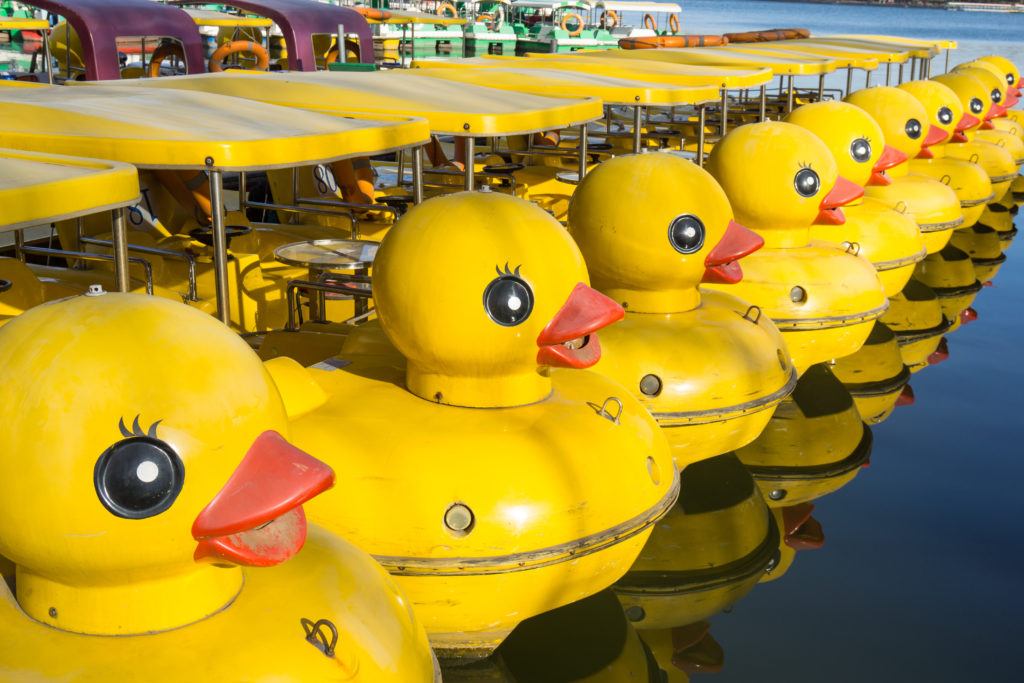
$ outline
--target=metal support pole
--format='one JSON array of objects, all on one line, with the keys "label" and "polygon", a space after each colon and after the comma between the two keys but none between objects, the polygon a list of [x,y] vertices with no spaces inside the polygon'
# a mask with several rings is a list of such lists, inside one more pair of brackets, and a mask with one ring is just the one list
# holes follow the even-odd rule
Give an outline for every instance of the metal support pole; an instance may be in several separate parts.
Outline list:
[{"label": "metal support pole", "polygon": [[123,207],[112,211],[112,230],[113,252],[115,268],[115,282],[118,292],[128,292],[130,288],[129,263],[126,220]]},{"label": "metal support pole", "polygon": [[792,113],[794,106],[794,81],[793,76],[788,76],[788,85],[787,108],[787,113]]},{"label": "metal support pole", "polygon": [[413,198],[414,205],[422,203],[424,198],[423,175],[423,148],[418,146],[413,148],[412,153],[412,176]]},{"label": "metal support pole", "polygon": [[870,88],[871,86],[872,71],[867,69],[865,71],[866,76],[865,79],[865,88]]},{"label": "metal support pole", "polygon": [[846,95],[851,94],[852,90],[853,71],[853,67],[851,66],[847,68],[846,83]]},{"label": "metal support pole", "polygon": [[238,192],[239,210],[243,216],[247,216],[247,182],[246,171],[239,172],[239,188]]},{"label": "metal support pole", "polygon": [[886,73],[885,86],[891,86],[891,69],[892,63],[887,61],[886,66]]},{"label": "metal support pole", "polygon": [[904,76],[904,63],[900,63],[898,71],[898,76],[897,85],[902,84]]},{"label": "metal support pole", "polygon": [[[339,54],[338,61],[343,64],[347,62],[347,52],[345,48],[345,29],[343,24],[339,24],[337,28],[337,39]],[[325,63],[325,68],[329,68],[326,65]]]},{"label": "metal support pole", "polygon": [[206,158],[209,175],[212,221],[214,270],[218,317],[225,324],[230,324],[230,313],[229,286],[227,264],[227,248],[226,229],[224,224],[223,203],[223,172],[212,168],[213,158]]},{"label": "metal support pole", "polygon": [[825,81],[825,74],[819,75],[817,98],[820,102],[824,97]]},{"label": "metal support pole", "polygon": [[767,108],[767,92],[766,85],[762,84],[760,88],[759,115],[759,121],[762,122],[766,120]]},{"label": "metal support pole", "polygon": [[945,53],[945,63],[944,70],[947,74],[949,71],[949,64],[950,50],[946,48]]},{"label": "metal support pole", "polygon": [[578,181],[582,182],[587,172],[587,160],[588,138],[587,124],[581,124],[579,128],[578,159]]},{"label": "metal support pole", "polygon": [[55,83],[55,77],[52,57],[48,40],[52,29],[44,32],[42,36],[43,42],[43,52],[45,63],[45,68],[48,79],[48,83],[53,84]]},{"label": "metal support pole", "polygon": [[633,141],[632,150],[634,154],[640,154],[642,147],[642,121],[643,107],[638,105],[634,107],[633,116]]},{"label": "metal support pole", "polygon": [[15,255],[17,259],[22,262],[25,262],[25,255],[23,251],[24,245],[24,229],[19,229],[14,232],[14,239]]},{"label": "metal support pole", "polygon": [[704,162],[706,115],[706,108],[703,103],[698,106],[698,131],[697,158],[698,166],[703,168]]},{"label": "metal support pole", "polygon": [[721,137],[724,137],[728,131],[728,93],[726,89],[722,87],[721,94],[721,112],[722,120],[720,130]]},{"label": "metal support pole", "polygon": [[465,176],[464,189],[467,191],[473,191],[475,188],[475,176],[474,178],[475,168],[474,160],[475,154],[475,139],[473,136],[465,137],[466,142],[465,147]]}]

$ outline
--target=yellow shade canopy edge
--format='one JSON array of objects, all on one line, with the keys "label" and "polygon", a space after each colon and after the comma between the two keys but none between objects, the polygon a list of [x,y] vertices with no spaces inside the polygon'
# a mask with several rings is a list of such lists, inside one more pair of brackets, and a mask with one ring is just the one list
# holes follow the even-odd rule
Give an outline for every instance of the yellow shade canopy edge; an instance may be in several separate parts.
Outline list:
[{"label": "yellow shade canopy edge", "polygon": [[374,117],[403,116],[421,117],[427,121],[431,132],[438,134],[490,137],[531,133],[582,124],[603,117],[601,100],[554,98],[508,92],[492,88],[484,88],[440,79],[395,72],[350,73],[338,72],[266,72],[231,70],[223,73],[153,79],[140,79],[110,82],[123,89],[140,90],[176,90],[229,96],[262,103],[323,113],[336,112]]},{"label": "yellow shade canopy edge", "polygon": [[91,87],[51,86],[33,89],[0,89],[0,147],[5,147],[126,162],[142,168],[214,169],[226,171],[265,170],[329,162],[346,158],[384,153],[429,140],[429,130],[423,120],[411,119],[384,122],[359,118],[335,110],[330,116],[209,93],[96,85]]},{"label": "yellow shade canopy edge", "polygon": [[16,230],[31,226],[75,218],[134,204],[139,197],[138,171],[132,166],[124,163],[6,149],[0,149],[0,217],[0,232]]}]

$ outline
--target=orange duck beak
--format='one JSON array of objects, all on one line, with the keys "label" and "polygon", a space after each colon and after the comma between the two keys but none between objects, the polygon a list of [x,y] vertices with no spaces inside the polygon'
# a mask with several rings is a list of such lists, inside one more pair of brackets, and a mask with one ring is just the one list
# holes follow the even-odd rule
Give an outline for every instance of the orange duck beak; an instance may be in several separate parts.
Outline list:
[{"label": "orange duck beak", "polygon": [[705,283],[735,284],[741,281],[743,276],[742,269],[738,261],[761,248],[764,244],[763,238],[735,221],[731,220],[723,237],[707,256],[705,260],[705,271],[701,281]]},{"label": "orange duck beak", "polygon": [[950,136],[942,129],[934,125],[930,125],[928,132],[922,145],[921,151],[918,155],[918,158],[934,158],[934,154],[928,148],[944,141]]},{"label": "orange duck beak", "polygon": [[892,181],[889,177],[885,175],[885,171],[899,165],[908,159],[907,155],[892,146],[885,145],[881,156],[872,169],[871,175],[868,181],[867,185],[872,186],[883,186],[890,185]]},{"label": "orange duck beak", "polygon": [[976,126],[980,123],[981,120],[969,113],[964,113],[960,120],[957,124],[952,139],[953,142],[968,142],[965,132],[970,129]]},{"label": "orange duck beak", "polygon": [[565,303],[539,335],[536,342],[539,348],[536,359],[539,365],[580,369],[591,367],[600,360],[601,350],[596,331],[623,318],[626,312],[619,304],[603,294],[582,283],[578,283]]},{"label": "orange duck beak", "polygon": [[256,438],[246,455],[222,489],[195,519],[191,532],[197,544],[193,559],[221,565],[270,566],[286,561],[297,553],[304,544],[307,528],[302,504],[331,487],[334,482],[334,473],[329,466],[292,445],[275,431],[266,431]]},{"label": "orange duck beak", "polygon": [[819,212],[814,223],[824,225],[841,225],[845,223],[845,217],[840,208],[863,196],[864,188],[843,177],[839,176],[831,191],[825,196],[819,206]]}]

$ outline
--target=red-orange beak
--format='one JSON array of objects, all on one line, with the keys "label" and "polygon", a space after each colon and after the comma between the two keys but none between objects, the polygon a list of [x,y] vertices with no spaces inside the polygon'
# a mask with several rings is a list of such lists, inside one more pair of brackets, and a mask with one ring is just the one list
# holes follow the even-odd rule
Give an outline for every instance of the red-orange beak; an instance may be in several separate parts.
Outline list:
[{"label": "red-orange beak", "polygon": [[891,184],[891,179],[885,175],[885,171],[898,165],[907,160],[907,155],[892,146],[885,145],[882,154],[879,159],[873,167],[871,175],[867,183],[870,186],[885,186]]},{"label": "red-orange beak", "polygon": [[764,245],[764,241],[762,237],[731,219],[723,237],[707,256],[705,260],[705,271],[701,281],[705,283],[735,284],[741,281],[743,276],[742,269],[738,260],[756,251]]},{"label": "red-orange beak", "polygon": [[724,652],[721,646],[709,633],[710,624],[704,620],[685,626],[671,628],[672,647],[673,653],[671,662],[674,667],[688,674],[703,673],[719,673],[724,665]]},{"label": "red-orange beak", "polygon": [[992,129],[995,127],[991,122],[991,120],[996,118],[1005,117],[1007,109],[1003,105],[992,102],[988,111],[982,124],[982,129]]},{"label": "red-orange beak", "polygon": [[966,131],[976,126],[980,123],[981,120],[969,113],[964,113],[956,126],[955,131],[952,137],[952,142],[968,142],[965,132]]},{"label": "red-orange beak", "polygon": [[192,528],[192,535],[198,542],[194,555],[196,561],[245,566],[272,566],[288,560],[302,548],[306,537],[306,521],[302,504],[331,487],[334,482],[334,473],[330,467],[292,445],[275,431],[265,431],[257,438],[242,461],[221,490],[196,518]]},{"label": "red-orange beak", "polygon": [[918,154],[918,158],[934,158],[934,154],[927,148],[944,141],[950,136],[942,129],[932,124],[929,129],[922,144],[921,152]]},{"label": "red-orange beak", "polygon": [[960,312],[960,319],[962,326],[975,321],[978,319],[978,313],[973,307],[969,307]]},{"label": "red-orange beak", "polygon": [[1014,107],[1020,100],[1021,94],[1021,90],[1016,86],[1012,85],[1008,87],[1006,100],[1003,106],[1007,109]]},{"label": "red-orange beak", "polygon": [[843,206],[863,196],[864,188],[843,177],[839,176],[831,191],[825,196],[819,206],[819,214],[813,223],[825,225],[841,225],[845,223],[845,217],[839,207]]},{"label": "red-orange beak", "polygon": [[933,353],[929,355],[927,360],[929,365],[936,365],[943,362],[949,358],[949,350],[947,341],[944,336],[940,341],[937,348]]},{"label": "red-orange beak", "polygon": [[824,545],[825,539],[822,526],[812,515],[814,505],[808,502],[784,508],[782,512],[784,528],[784,540],[787,545],[797,550],[817,549]]},{"label": "red-orange beak", "polygon": [[578,283],[565,303],[540,334],[537,339],[538,350],[536,362],[540,365],[581,369],[593,366],[600,359],[601,351],[596,331],[623,318],[625,313],[622,307],[613,300],[582,283]]},{"label": "red-orange beak", "polygon": [[910,384],[906,384],[903,388],[900,394],[897,398],[895,406],[899,407],[908,406],[915,404],[915,394]]}]

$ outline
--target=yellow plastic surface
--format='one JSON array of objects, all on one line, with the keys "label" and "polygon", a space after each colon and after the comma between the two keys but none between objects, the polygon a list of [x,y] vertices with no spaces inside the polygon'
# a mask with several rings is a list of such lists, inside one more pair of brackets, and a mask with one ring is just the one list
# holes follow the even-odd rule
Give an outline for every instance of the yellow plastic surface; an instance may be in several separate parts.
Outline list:
[{"label": "yellow plastic surface", "polygon": [[253,28],[270,28],[274,22],[268,18],[252,16],[244,16],[211,10],[204,9],[182,8],[190,15],[197,26]]},{"label": "yellow plastic surface", "polygon": [[463,17],[453,17],[446,15],[434,14],[404,9],[388,9],[389,18],[383,20],[367,19],[370,24],[439,25],[463,25],[467,23],[467,19]]},{"label": "yellow plastic surface", "polygon": [[672,48],[629,50],[608,50],[600,54],[611,58],[634,59],[704,66],[735,67],[750,69],[770,68],[774,75],[818,75],[835,71],[838,66],[835,61],[821,58],[790,58],[766,55],[747,54],[733,50],[727,46],[708,48]]},{"label": "yellow plastic surface", "polygon": [[869,70],[877,69],[879,62],[878,54],[866,51],[849,48],[845,49],[803,43],[790,45],[785,42],[778,42],[731,44],[727,48],[735,52],[750,55],[763,55],[787,58],[816,58],[827,59],[834,63],[835,68],[855,68]]},{"label": "yellow plastic surface", "polygon": [[563,54],[529,53],[524,57],[489,55],[469,59],[424,61],[422,65],[433,69],[450,68],[499,68],[503,67],[549,69],[589,73],[594,75],[687,86],[716,85],[721,88],[740,88],[755,87],[770,82],[774,76],[770,69],[758,68],[749,69],[691,65],[639,60],[607,59],[602,52],[577,52]]},{"label": "yellow plastic surface", "polygon": [[[567,97],[600,98],[605,104],[626,105],[658,105],[667,106],[702,103],[717,100],[720,96],[718,86],[689,87],[675,86],[576,72],[569,72],[550,69],[517,69],[507,68],[485,69],[441,69],[419,68],[408,73],[473,85],[520,93],[552,97]],[[421,67],[426,66],[427,62],[421,62]]]},{"label": "yellow plastic surface", "polygon": [[0,232],[67,219],[129,205],[139,198],[138,172],[131,166],[121,163],[0,149],[0,228]]},{"label": "yellow plastic surface", "polygon": [[[337,72],[245,72],[233,70],[226,73],[167,78],[120,81],[136,88],[190,90],[233,96],[282,106],[326,112],[357,112],[363,115],[417,116],[427,119],[431,132],[442,134],[488,136],[508,135],[555,129],[594,120],[602,116],[602,105],[596,100],[555,99],[481,88],[402,72],[349,73]],[[285,117],[304,115],[293,111]],[[235,121],[225,121],[226,127]]]},{"label": "yellow plastic surface", "polygon": [[[121,161],[148,168],[207,168],[206,158],[212,159],[211,167],[226,170],[254,170],[296,166],[382,152],[424,142],[430,134],[424,121],[411,119],[384,123],[299,111],[205,93],[170,91],[125,85],[114,87],[99,85],[89,87],[0,88],[0,146]],[[119,84],[160,83],[177,79],[118,80]]]},{"label": "yellow plastic surface", "polygon": [[811,47],[835,50],[835,54],[846,54],[850,50],[855,50],[859,53],[869,53],[880,62],[887,63],[903,63],[913,57],[929,59],[937,54],[938,50],[931,47],[919,47],[907,44],[885,44],[866,41],[858,41],[841,38],[825,37],[813,37],[805,40],[784,41],[784,44],[801,45]]},{"label": "yellow plastic surface", "polygon": [[38,19],[25,17],[0,17],[0,30],[22,30],[49,31],[51,27],[48,21],[42,19]]},{"label": "yellow plastic surface", "polygon": [[826,36],[815,39],[841,39],[869,43],[875,43],[884,46],[904,46],[910,48],[921,48],[938,50],[955,49],[959,46],[955,40],[945,39],[918,39],[899,36],[894,36],[871,34],[835,34]]}]

